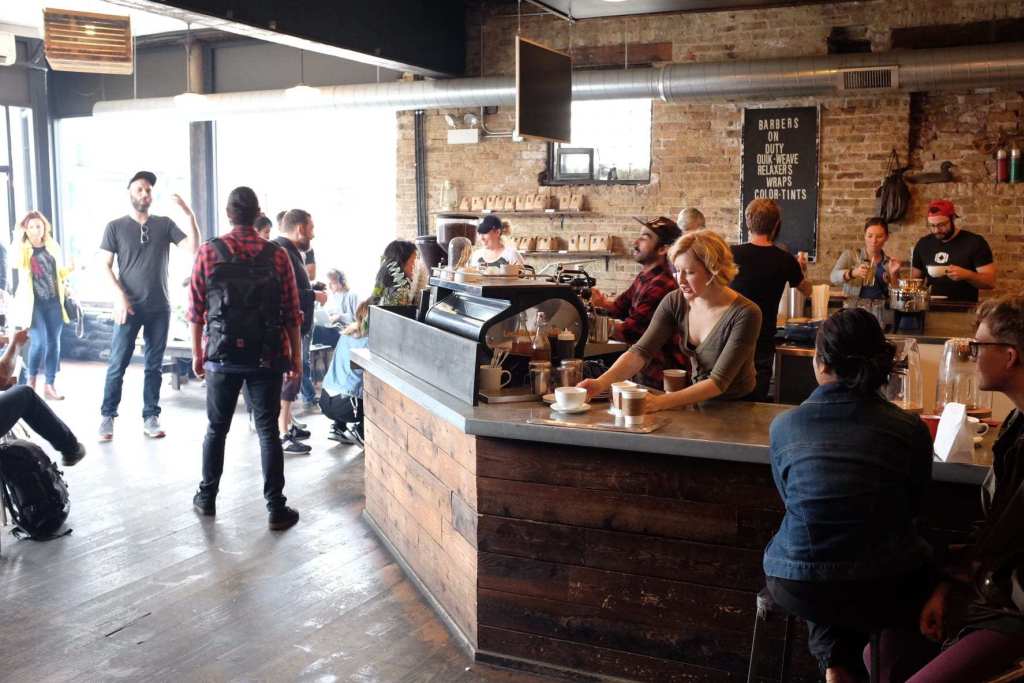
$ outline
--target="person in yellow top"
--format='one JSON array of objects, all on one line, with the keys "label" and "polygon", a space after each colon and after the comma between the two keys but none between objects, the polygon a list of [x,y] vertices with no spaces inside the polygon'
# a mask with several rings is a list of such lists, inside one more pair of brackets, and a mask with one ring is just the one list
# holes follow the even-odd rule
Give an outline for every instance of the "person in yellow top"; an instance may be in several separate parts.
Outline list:
[{"label": "person in yellow top", "polygon": [[42,368],[45,372],[44,397],[51,400],[63,400],[54,385],[60,359],[60,338],[63,324],[69,321],[64,307],[65,293],[64,281],[75,267],[65,267],[60,248],[54,239],[51,225],[43,214],[34,210],[28,212],[16,226],[11,252],[12,266],[19,272],[19,283],[14,299],[14,325],[30,329],[27,376],[29,385],[35,389],[37,375]]}]

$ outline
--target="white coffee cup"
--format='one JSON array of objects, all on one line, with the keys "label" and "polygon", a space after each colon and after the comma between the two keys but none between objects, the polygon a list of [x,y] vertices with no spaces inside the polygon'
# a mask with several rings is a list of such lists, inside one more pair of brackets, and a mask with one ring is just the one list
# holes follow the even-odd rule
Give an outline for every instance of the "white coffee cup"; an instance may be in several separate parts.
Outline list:
[{"label": "white coffee cup", "polygon": [[611,385],[611,413],[614,415],[621,415],[621,390],[628,389],[637,386],[634,382],[627,380],[623,381],[617,382]]},{"label": "white coffee cup", "polygon": [[478,375],[479,383],[479,391],[493,392],[498,391],[505,386],[511,381],[511,372],[500,367],[493,367],[486,365],[479,365],[479,371]]},{"label": "white coffee cup", "polygon": [[498,267],[498,274],[508,276],[518,276],[521,271],[521,264],[504,264],[499,266]]},{"label": "white coffee cup", "polygon": [[966,419],[970,426],[972,425],[976,435],[981,436],[985,435],[989,429],[989,424],[982,422],[977,418],[969,415]]},{"label": "white coffee cup", "polygon": [[555,400],[555,408],[565,410],[578,410],[584,405],[587,395],[587,390],[579,387],[559,387],[554,390]]},{"label": "white coffee cup", "polygon": [[644,408],[648,394],[648,390],[643,387],[633,387],[625,389],[621,392],[621,410],[627,426],[642,424],[645,418],[645,412]]},{"label": "white coffee cup", "polygon": [[928,273],[930,277],[935,278],[939,278],[947,276],[948,267],[939,265],[929,265],[926,267]]}]

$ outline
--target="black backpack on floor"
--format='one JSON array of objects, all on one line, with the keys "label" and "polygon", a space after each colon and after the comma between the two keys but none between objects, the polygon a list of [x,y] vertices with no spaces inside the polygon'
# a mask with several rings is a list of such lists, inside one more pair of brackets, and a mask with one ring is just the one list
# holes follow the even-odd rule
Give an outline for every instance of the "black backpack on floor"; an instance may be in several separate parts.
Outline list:
[{"label": "black backpack on floor", "polygon": [[67,518],[70,510],[68,487],[55,463],[35,444],[24,440],[13,440],[0,446],[0,491],[3,505],[9,510],[13,519],[18,526],[14,531],[15,536],[21,532],[36,540],[47,540],[70,533],[70,528],[62,534],[56,534]]}]

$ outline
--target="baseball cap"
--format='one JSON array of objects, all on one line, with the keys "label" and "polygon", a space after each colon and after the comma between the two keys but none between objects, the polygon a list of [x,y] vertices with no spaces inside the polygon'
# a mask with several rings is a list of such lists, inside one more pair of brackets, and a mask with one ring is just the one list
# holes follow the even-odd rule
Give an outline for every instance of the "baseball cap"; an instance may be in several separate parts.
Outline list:
[{"label": "baseball cap", "polygon": [[667,246],[672,244],[682,235],[682,231],[676,222],[669,218],[662,216],[652,219],[646,221],[634,215],[634,219],[648,228],[658,236],[659,242],[659,246]]},{"label": "baseball cap", "polygon": [[941,215],[951,218],[955,218],[959,216],[955,213],[955,207],[953,203],[947,200],[934,200],[928,204],[928,215]]},{"label": "baseball cap", "polygon": [[502,230],[502,223],[500,218],[494,214],[487,214],[480,222],[477,227],[477,234],[484,234],[496,229],[498,230]]},{"label": "baseball cap", "polygon": [[137,171],[128,183],[128,187],[134,182],[139,179],[145,179],[151,186],[156,184],[157,180],[156,175],[151,172],[147,171]]}]

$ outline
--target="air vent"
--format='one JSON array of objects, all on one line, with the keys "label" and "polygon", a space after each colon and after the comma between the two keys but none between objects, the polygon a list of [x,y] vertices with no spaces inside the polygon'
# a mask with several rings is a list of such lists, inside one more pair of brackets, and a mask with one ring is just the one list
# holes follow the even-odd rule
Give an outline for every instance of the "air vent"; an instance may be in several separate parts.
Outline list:
[{"label": "air vent", "polygon": [[839,91],[872,90],[882,89],[887,90],[897,89],[899,85],[898,78],[898,67],[892,65],[891,67],[848,69],[841,70],[838,85]]},{"label": "air vent", "polygon": [[133,72],[133,50],[130,17],[54,9],[44,9],[44,24],[45,52],[48,61],[53,70],[126,75]]}]

